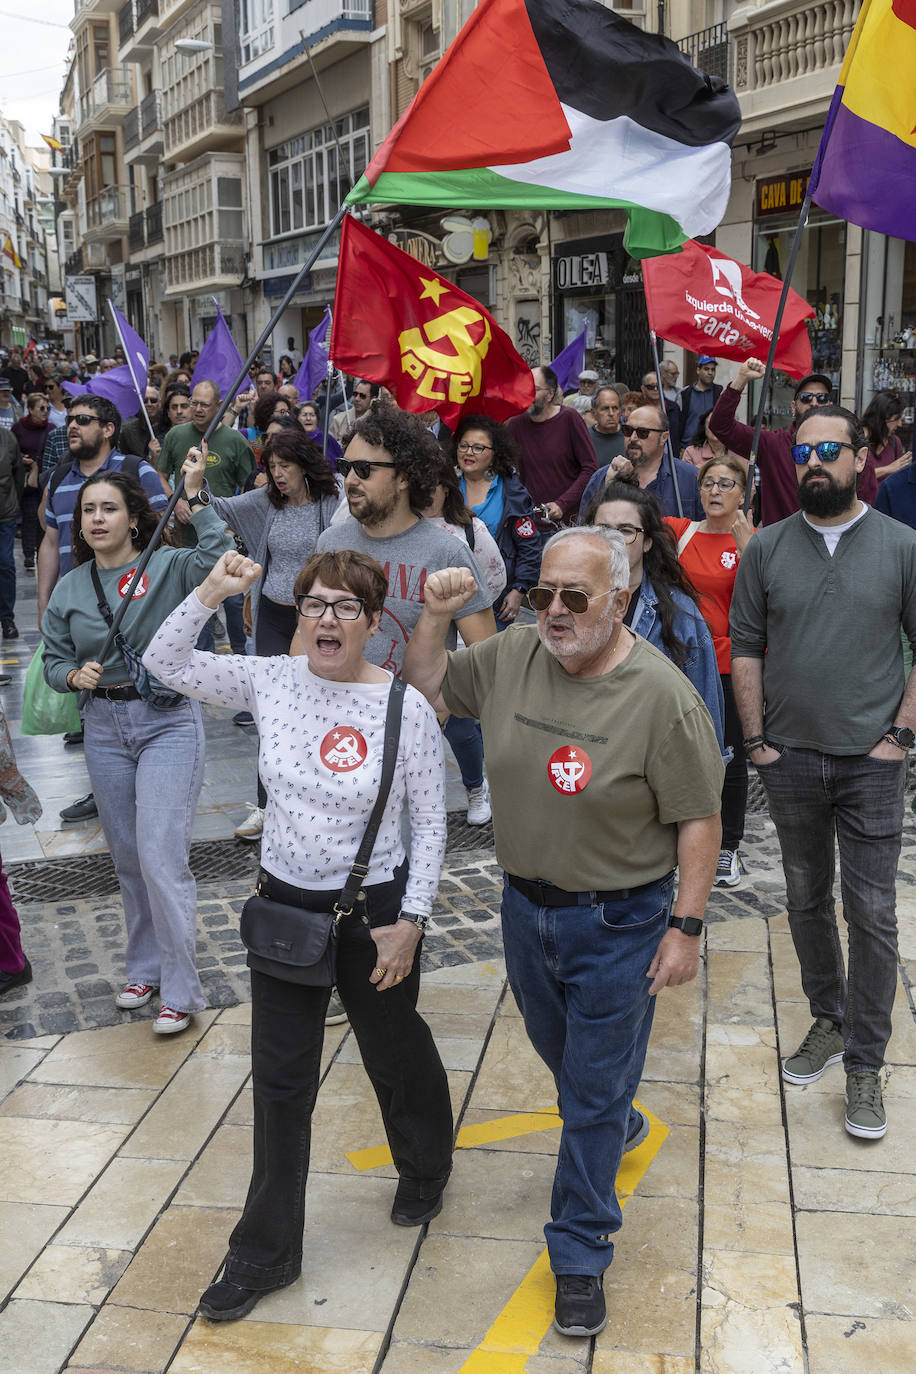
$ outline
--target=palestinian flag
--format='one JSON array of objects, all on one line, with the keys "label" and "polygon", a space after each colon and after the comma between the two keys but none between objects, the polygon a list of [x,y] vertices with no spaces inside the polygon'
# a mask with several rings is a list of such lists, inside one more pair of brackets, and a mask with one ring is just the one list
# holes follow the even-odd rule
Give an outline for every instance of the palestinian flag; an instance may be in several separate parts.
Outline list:
[{"label": "palestinian flag", "polygon": [[347,201],[352,204],[387,202],[458,208],[624,209],[630,213],[625,245],[633,256],[645,257],[671,251],[686,239],[711,232],[725,213],[731,182],[731,143],[741,123],[737,99],[722,82],[697,71],[669,39],[644,32],[594,0],[483,0],[379,149]]}]

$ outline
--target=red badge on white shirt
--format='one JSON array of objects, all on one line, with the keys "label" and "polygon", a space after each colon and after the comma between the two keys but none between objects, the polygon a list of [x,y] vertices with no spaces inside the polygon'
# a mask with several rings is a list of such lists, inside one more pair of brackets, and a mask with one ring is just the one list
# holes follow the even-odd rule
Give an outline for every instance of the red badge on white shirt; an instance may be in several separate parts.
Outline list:
[{"label": "red badge on white shirt", "polygon": [[[138,581],[132,595],[132,599],[139,599],[146,595],[149,587],[149,580],[148,575],[144,572]],[[128,587],[133,577],[136,570],[132,569],[122,576],[118,583],[118,595],[123,599],[127,593]]]},{"label": "red badge on white shirt", "polygon": [[562,794],[569,795],[583,791],[592,777],[592,764],[588,755],[580,746],[563,746],[555,751],[548,761],[548,778],[555,789]]},{"label": "red badge on white shirt", "polygon": [[525,539],[534,538],[536,531],[534,523],[530,517],[519,517],[515,523],[515,531],[518,536]]},{"label": "red badge on white shirt", "polygon": [[737,551],[726,550],[721,553],[721,565],[727,570],[732,570],[737,566],[738,560],[738,556]]},{"label": "red badge on white shirt", "polygon": [[330,770],[341,773],[348,773],[361,766],[366,759],[368,751],[365,739],[357,728],[346,726],[339,726],[329,732],[322,741],[319,752],[322,760]]}]

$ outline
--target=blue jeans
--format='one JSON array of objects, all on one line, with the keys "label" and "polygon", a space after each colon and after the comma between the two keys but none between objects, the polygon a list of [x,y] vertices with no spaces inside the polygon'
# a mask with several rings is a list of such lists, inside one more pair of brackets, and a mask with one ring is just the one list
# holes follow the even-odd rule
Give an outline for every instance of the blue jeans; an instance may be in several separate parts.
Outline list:
[{"label": "blue jeans", "polygon": [[14,614],[16,595],[16,579],[14,554],[15,535],[17,520],[0,522],[0,620],[12,619]]},{"label": "blue jeans", "polygon": [[[246,637],[243,621],[243,609],[244,597],[240,594],[225,598],[222,608],[231,649],[234,654],[246,654]],[[206,622],[200,633],[196,646],[199,651],[212,653],[216,650],[211,619]]]},{"label": "blue jeans", "polygon": [[101,821],[119,881],[127,931],[126,971],[128,981],[159,986],[163,1005],[182,1012],[198,1012],[207,1005],[196,967],[197,891],[188,862],[192,825],[204,773],[204,735],[200,704],[187,700],[173,710],[161,711],[140,700],[116,702],[90,696],[84,716],[85,758]]},{"label": "blue jeans", "polygon": [[553,1273],[601,1275],[613,1259],[613,1237],[622,1223],[614,1184],[625,1145],[631,1103],[641,1077],[656,1002],[648,993],[647,970],[668,924],[674,887],[672,874],[613,903],[540,908],[505,881],[502,902],[502,924],[508,976],[532,1045],[554,1075],[563,1127],[551,1203],[551,1221],[544,1229]]},{"label": "blue jeans", "polygon": [[484,779],[484,756],[481,729],[478,721],[470,717],[458,717],[450,715],[444,729],[444,734],[455,755],[460,771],[463,785],[469,790],[480,787]]},{"label": "blue jeans", "polygon": [[[829,1018],[843,1029],[845,1072],[880,1069],[891,1032],[893,1003],[897,980],[896,868],[901,845],[904,783],[904,761],[886,761],[863,756],[828,755],[812,750],[776,746],[782,749],[780,759],[758,768],[779,839],[786,884],[789,923],[812,1016]],[[834,837],[839,847],[841,893],[849,940],[848,981],[838,934],[833,890],[835,871]]]}]

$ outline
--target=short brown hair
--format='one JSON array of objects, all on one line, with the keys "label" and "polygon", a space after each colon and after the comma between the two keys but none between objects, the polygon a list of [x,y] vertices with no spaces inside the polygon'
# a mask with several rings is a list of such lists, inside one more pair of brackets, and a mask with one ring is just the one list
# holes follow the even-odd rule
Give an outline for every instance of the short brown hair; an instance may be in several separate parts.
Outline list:
[{"label": "short brown hair", "polygon": [[723,466],[733,472],[743,488],[746,488],[747,480],[747,470],[740,460],[732,455],[727,454],[720,457],[711,457],[704,462],[699,469],[697,478],[698,484],[702,481],[710,469],[715,466]]},{"label": "short brown hair", "polygon": [[388,585],[387,579],[381,566],[375,559],[359,551],[342,550],[334,552],[313,553],[297,576],[294,586],[294,598],[308,593],[319,578],[326,586],[351,593],[363,600],[366,613],[369,617],[383,610]]}]

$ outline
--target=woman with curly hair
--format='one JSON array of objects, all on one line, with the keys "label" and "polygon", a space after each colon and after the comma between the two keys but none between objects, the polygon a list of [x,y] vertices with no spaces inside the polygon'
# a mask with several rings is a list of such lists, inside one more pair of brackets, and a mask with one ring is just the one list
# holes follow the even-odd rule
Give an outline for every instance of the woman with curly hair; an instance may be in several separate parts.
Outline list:
[{"label": "woman with curly hair", "polygon": [[[73,569],[55,585],[42,621],[44,677],[53,689],[89,693],[84,718],[85,758],[103,830],[118,876],[127,930],[126,983],[114,1001],[121,1010],[143,1008],[158,989],[162,1001],[153,1028],[160,1035],[183,1031],[206,1003],[196,965],[197,894],[188,859],[192,826],[204,770],[204,730],[199,704],[180,697],[168,708],[141,697],[117,641],[102,664],[98,659],[109,629],[100,604],[103,598],[112,612],[124,595],[141,551],[147,547],[157,526],[157,516],[138,480],[120,471],[100,470],[87,479],[78,493],[74,516]],[[198,449],[192,450],[181,469],[198,543],[189,548],[159,547],[153,553],[120,625],[124,643],[139,656],[163,621],[204,578],[231,544],[223,524],[201,494],[205,467]]]},{"label": "woman with curly hair", "polygon": [[259,464],[263,461],[264,437],[271,421],[282,416],[290,416],[292,412],[288,399],[274,391],[269,391],[257,399],[252,410],[253,425],[249,427],[240,428],[239,432],[250,442]]},{"label": "woman with curly hair", "polygon": [[667,656],[689,678],[708,708],[721,748],[724,748],[724,700],[714,645],[706,623],[700,611],[698,594],[679,566],[675,536],[662,517],[655,495],[622,478],[608,484],[585,513],[581,525],[604,525],[618,530],[626,542],[630,568],[630,602],[623,622]]},{"label": "woman with curly hair", "polygon": [[506,589],[492,605],[498,629],[505,629],[516,619],[529,589],[538,583],[542,542],[532,511],[533,503],[517,472],[519,453],[515,441],[507,427],[484,415],[465,415],[460,422],[454,435],[454,457],[461,474],[460,489],[470,511],[481,519],[496,542],[506,569]]}]

